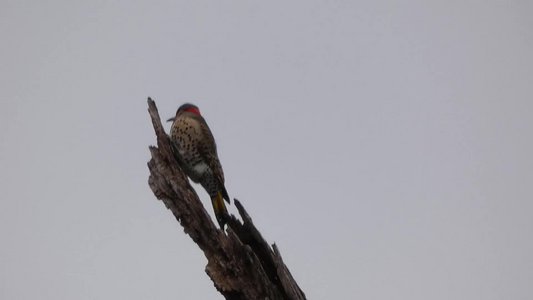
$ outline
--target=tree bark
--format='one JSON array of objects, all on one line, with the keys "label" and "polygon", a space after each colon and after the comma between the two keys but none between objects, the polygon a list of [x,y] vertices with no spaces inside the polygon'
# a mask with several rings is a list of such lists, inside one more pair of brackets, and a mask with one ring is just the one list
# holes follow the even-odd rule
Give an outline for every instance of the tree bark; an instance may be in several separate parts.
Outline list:
[{"label": "tree bark", "polygon": [[250,217],[240,202],[234,198],[234,202],[243,221],[239,221],[234,215],[230,216],[226,232],[219,229],[212,221],[174,156],[168,135],[164,130],[154,101],[148,97],[148,109],[157,138],[157,146],[149,146],[152,158],[148,163],[150,174],[148,183],[155,196],[162,201],[183,227],[185,233],[189,235],[204,253],[208,261],[205,270],[219,292],[228,300],[247,299],[255,300],[260,299],[288,299],[295,300],[306,299],[304,294],[295,281],[285,264],[276,245],[269,246],[255,226]]}]

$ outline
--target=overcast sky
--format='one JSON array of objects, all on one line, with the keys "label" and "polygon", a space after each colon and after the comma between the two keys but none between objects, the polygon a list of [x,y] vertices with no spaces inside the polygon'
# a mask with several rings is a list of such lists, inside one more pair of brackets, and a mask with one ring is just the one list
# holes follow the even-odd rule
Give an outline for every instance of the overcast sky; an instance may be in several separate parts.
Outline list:
[{"label": "overcast sky", "polygon": [[[0,299],[222,299],[203,270],[207,260],[148,187],[148,145],[156,143],[147,111],[146,97],[154,97],[163,118],[171,117],[182,102],[197,103],[215,135],[230,195],[241,200],[268,241],[277,243],[289,268],[309,299],[457,299],[532,299],[533,295],[533,4],[529,1],[150,1],[1,1],[0,6],[0,233]],[[210,213],[208,194],[195,185]]]}]

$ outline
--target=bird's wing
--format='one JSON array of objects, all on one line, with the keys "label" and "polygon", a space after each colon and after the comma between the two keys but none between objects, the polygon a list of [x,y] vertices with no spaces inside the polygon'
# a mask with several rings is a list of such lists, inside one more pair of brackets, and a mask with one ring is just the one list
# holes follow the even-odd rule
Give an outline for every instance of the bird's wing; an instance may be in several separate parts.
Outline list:
[{"label": "bird's wing", "polygon": [[204,138],[199,140],[203,142],[198,149],[202,158],[207,164],[219,182],[222,187],[224,187],[224,177],[223,170],[220,163],[217,153],[216,144],[213,136],[205,120],[200,127]]},{"label": "bird's wing", "polygon": [[199,150],[200,154],[202,158],[207,164],[214,176],[218,182],[222,196],[230,204],[230,199],[224,184],[225,183],[223,170],[217,154],[216,144],[213,136],[205,120],[200,127],[202,132],[203,137],[201,140],[203,141],[203,145],[200,145]]}]

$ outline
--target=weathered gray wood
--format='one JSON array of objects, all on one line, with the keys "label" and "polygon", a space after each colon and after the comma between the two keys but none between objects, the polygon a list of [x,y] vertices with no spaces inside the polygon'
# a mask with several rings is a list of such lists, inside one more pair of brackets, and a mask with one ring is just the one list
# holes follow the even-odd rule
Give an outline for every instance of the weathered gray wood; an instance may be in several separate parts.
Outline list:
[{"label": "weathered gray wood", "polygon": [[226,299],[236,300],[252,299],[267,299],[271,300],[282,299],[300,300],[306,298],[284,263],[276,245],[270,247],[253,224],[252,220],[240,202],[235,199],[235,204],[243,221],[242,223],[235,216],[231,215],[226,233],[219,229],[212,221],[191,185],[180,167],[173,154],[168,136],[164,130],[154,101],[148,97],[148,109],[157,138],[157,147],[149,146],[152,158],[148,163],[150,174],[148,182],[155,196],[162,201],[180,223],[186,232],[204,253],[207,259],[206,272],[213,282],[216,288]]}]

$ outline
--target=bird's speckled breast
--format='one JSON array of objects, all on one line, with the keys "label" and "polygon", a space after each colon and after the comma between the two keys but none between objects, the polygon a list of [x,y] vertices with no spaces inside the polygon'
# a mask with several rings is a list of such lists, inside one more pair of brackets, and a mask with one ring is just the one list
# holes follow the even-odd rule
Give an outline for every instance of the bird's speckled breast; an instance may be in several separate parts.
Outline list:
[{"label": "bird's speckled breast", "polygon": [[184,116],[177,119],[171,131],[171,136],[179,153],[181,159],[188,174],[194,181],[198,181],[207,169],[207,165],[203,161],[199,151],[199,146],[202,135],[201,125],[199,121],[187,116]]}]

